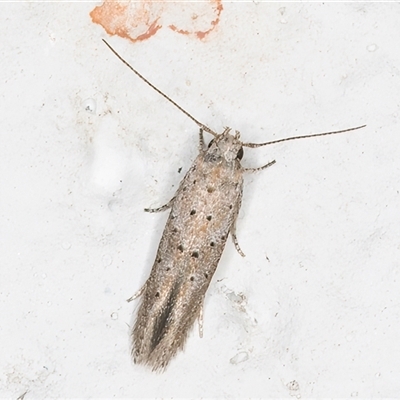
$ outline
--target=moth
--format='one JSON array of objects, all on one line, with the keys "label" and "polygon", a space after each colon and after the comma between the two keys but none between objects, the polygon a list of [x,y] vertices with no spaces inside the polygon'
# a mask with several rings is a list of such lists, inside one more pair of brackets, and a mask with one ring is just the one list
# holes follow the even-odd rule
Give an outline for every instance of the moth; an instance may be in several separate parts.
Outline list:
[{"label": "moth", "polygon": [[[244,147],[254,148],[291,140],[343,133],[362,128],[363,126],[337,131],[286,138],[259,144],[242,142],[238,130],[233,135],[230,128],[226,128],[221,134],[216,133],[196,119],[146,79],[121,57],[107,42],[103,40],[113,53],[141,79],[191,119],[200,127],[199,142],[199,154],[181,182],[173,198],[164,206],[154,209],[144,209],[148,212],[159,212],[171,209],[160,243],[155,260],[149,277],[141,289],[127,301],[142,297],[132,332],[132,355],[135,363],[144,364],[155,370],[163,371],[177,352],[182,349],[196,319],[199,320],[200,336],[202,336],[202,321],[204,297],[217,267],[229,235],[232,239],[238,253],[244,257],[236,236],[236,221],[242,203],[243,187],[243,177],[245,173],[263,170],[273,165],[275,160],[257,168],[244,168],[241,164]],[[203,136],[204,131],[212,134],[213,138],[206,147]]]}]

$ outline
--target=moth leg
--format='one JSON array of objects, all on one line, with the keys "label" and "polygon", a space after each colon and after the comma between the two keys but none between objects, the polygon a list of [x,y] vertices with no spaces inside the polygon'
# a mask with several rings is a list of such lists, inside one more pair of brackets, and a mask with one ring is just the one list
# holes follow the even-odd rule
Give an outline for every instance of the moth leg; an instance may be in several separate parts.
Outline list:
[{"label": "moth leg", "polygon": [[152,213],[161,212],[166,210],[170,208],[171,208],[172,205],[175,199],[175,195],[168,203],[158,208],[145,208],[144,211],[147,212]]},{"label": "moth leg", "polygon": [[130,302],[141,296],[145,290],[147,285],[147,280],[146,283],[142,286],[140,290],[138,291],[132,296],[128,299],[127,298],[127,302]]},{"label": "moth leg", "polygon": [[265,165],[257,168],[243,168],[244,172],[253,172],[260,171],[269,167],[276,163],[276,161],[274,160]]},{"label": "moth leg", "polygon": [[201,128],[200,127],[199,134],[199,150],[200,152],[204,152],[206,148],[205,145],[203,133],[203,129]]},{"label": "moth leg", "polygon": [[245,257],[245,255],[241,249],[239,245],[238,240],[236,234],[236,223],[235,221],[232,225],[230,233],[235,247],[238,253],[243,257]]},{"label": "moth leg", "polygon": [[203,301],[200,306],[199,317],[198,315],[199,332],[199,337],[202,338],[203,336],[203,303],[204,305]]}]

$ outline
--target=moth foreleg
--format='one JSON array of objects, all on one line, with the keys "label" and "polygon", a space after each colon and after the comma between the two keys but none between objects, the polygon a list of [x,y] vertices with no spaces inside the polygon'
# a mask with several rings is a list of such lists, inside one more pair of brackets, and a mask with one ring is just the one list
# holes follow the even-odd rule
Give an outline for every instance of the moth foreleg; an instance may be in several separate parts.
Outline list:
[{"label": "moth foreleg", "polygon": [[238,253],[243,257],[245,257],[245,255],[241,249],[239,245],[238,240],[236,234],[236,223],[235,221],[232,225],[230,232],[234,245]]},{"label": "moth foreleg", "polygon": [[171,208],[172,205],[175,199],[175,195],[168,203],[158,208],[145,208],[144,211],[147,212],[152,213],[161,212],[166,210],[170,208]]},{"label": "moth foreleg", "polygon": [[246,172],[255,172],[260,171],[269,167],[276,163],[276,161],[274,160],[265,165],[257,168],[244,168],[243,171]]},{"label": "moth foreleg", "polygon": [[204,139],[203,133],[203,129],[201,128],[200,127],[199,134],[199,150],[202,154],[206,149]]}]

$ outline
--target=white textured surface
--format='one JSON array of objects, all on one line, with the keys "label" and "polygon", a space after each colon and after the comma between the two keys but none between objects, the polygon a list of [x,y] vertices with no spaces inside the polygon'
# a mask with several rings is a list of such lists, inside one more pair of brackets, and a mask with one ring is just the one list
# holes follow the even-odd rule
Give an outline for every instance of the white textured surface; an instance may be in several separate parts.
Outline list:
[{"label": "white textured surface", "polygon": [[243,140],[258,142],[284,137],[344,128],[366,123],[367,129],[340,136],[306,140],[245,152],[244,165],[254,167],[276,158],[277,164],[267,171],[247,177],[238,227],[239,242],[247,257],[242,259],[229,242],[206,298],[203,340],[194,329],[186,348],[160,376],[130,363],[128,331],[136,304],[125,302],[143,283],[149,273],[167,215],[145,215],[143,207],[162,205],[170,198],[197,151],[197,126],[138,80],[100,41],[108,35],[87,16],[94,4],[23,4],[1,4],[0,134],[1,194],[0,344],[0,396],[16,398],[27,391],[26,398],[83,397],[211,397],[397,397],[400,392],[400,264],[400,161],[399,108],[400,98],[399,4],[345,4],[247,3],[225,4],[218,28],[203,42],[165,30],[145,42],[133,44],[114,36],[110,41],[127,60],[202,122],[219,132],[225,124],[241,131]]}]

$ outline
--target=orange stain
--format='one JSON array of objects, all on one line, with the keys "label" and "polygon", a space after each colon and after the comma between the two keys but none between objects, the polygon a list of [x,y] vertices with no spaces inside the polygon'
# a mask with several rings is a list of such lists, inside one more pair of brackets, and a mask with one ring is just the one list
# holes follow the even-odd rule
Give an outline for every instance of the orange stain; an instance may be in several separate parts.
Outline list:
[{"label": "orange stain", "polygon": [[223,9],[222,0],[210,0],[206,2],[190,3],[192,2],[175,2],[144,0],[136,1],[110,0],[106,0],[103,4],[94,8],[90,14],[92,21],[102,26],[108,34],[118,36],[129,39],[134,42],[146,40],[153,36],[164,26],[180,34],[192,36],[201,40],[205,38],[209,33],[213,31],[220,21],[220,15]]},{"label": "orange stain", "polygon": [[[219,23],[220,19],[220,15],[223,9],[222,4],[220,0],[216,0],[209,3],[213,8],[213,12],[215,17],[212,20],[208,19],[207,23],[209,26],[209,28],[205,30],[196,30],[180,29],[174,25],[169,25],[170,29],[178,33],[186,35],[192,35],[192,34],[196,37],[201,40],[205,38],[210,32],[214,30]],[[193,21],[198,19],[197,14]]]},{"label": "orange stain", "polygon": [[138,36],[136,40],[141,41],[141,40],[145,40],[156,34],[156,33],[161,27],[161,25],[157,25],[158,19],[152,23],[145,33],[142,34]]}]

